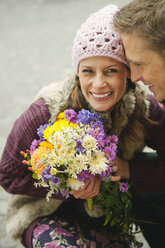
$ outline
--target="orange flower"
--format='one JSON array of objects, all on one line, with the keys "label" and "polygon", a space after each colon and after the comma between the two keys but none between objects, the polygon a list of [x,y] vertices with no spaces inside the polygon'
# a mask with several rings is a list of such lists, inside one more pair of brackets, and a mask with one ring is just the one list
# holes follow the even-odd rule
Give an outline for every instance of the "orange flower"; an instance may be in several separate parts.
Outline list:
[{"label": "orange flower", "polygon": [[37,176],[41,175],[42,171],[45,170],[45,165],[44,167],[45,163],[44,162],[39,164],[38,163],[39,160],[41,159],[42,155],[47,154],[51,152],[51,149],[47,147],[40,147],[36,149],[31,156],[31,163],[32,169],[37,175]]}]

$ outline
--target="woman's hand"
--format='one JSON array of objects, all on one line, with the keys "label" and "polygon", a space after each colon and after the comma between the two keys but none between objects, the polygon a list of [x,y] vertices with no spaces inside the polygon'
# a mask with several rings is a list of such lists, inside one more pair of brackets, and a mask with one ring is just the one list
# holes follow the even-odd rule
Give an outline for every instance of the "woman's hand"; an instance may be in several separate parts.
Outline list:
[{"label": "woman's hand", "polygon": [[121,179],[129,179],[130,177],[129,166],[129,162],[120,158],[117,155],[113,163],[113,172],[116,174],[113,176],[111,176],[111,181],[119,181]]},{"label": "woman's hand", "polygon": [[75,198],[86,199],[91,198],[95,196],[99,193],[100,185],[100,179],[96,176],[91,180],[86,180],[85,183],[84,187],[79,189],[80,190],[74,190],[69,193],[75,197]]}]

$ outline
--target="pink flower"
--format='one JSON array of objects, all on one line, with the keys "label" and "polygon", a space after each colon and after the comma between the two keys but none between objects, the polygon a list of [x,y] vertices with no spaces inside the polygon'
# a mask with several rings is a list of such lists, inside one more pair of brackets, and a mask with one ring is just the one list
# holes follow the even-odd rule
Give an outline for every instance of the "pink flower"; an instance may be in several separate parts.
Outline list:
[{"label": "pink flower", "polygon": [[77,248],[77,246],[70,246],[72,245],[68,246],[68,248]]},{"label": "pink flower", "polygon": [[42,225],[41,225],[35,228],[33,232],[35,238],[36,238],[42,234],[43,232],[49,229],[49,226],[44,224]]},{"label": "pink flower", "polygon": [[58,234],[68,236],[74,236],[72,234],[63,228],[57,227],[56,226],[55,230]]},{"label": "pink flower", "polygon": [[59,244],[62,242],[58,240],[55,240],[49,243],[46,243],[44,246],[44,248],[65,248],[65,246]]}]

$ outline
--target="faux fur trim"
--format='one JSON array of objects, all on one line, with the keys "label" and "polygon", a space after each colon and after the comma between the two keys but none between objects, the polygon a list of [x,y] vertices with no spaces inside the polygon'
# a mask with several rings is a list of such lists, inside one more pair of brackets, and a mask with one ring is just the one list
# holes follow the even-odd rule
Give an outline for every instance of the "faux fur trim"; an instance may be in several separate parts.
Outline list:
[{"label": "faux fur trim", "polygon": [[46,105],[48,105],[49,111],[51,116],[50,118],[50,122],[53,123],[55,122],[57,114],[58,114],[61,108],[61,107],[65,105],[67,101],[75,86],[76,81],[75,80],[75,75],[74,73],[70,75],[65,80],[52,83],[48,85],[43,87],[39,92],[36,97],[36,99],[43,98],[45,101]]},{"label": "faux fur trim", "polygon": [[50,199],[49,202],[46,199],[42,198],[38,198],[22,195],[10,195],[8,205],[7,222],[6,229],[8,236],[16,240],[20,240],[22,235],[25,230],[30,224],[31,223],[39,217],[46,216],[56,211],[63,201],[61,200],[54,199]]}]

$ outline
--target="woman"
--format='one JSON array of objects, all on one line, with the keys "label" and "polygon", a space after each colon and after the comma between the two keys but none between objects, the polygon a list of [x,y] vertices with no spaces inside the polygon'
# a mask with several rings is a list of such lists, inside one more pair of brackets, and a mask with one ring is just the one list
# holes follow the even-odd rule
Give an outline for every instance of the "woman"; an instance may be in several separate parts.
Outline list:
[{"label": "woman", "polygon": [[[96,177],[91,181],[86,181],[83,189],[71,192],[72,197],[67,200],[55,196],[47,202],[45,201],[46,190],[41,187],[35,187],[31,172],[27,170],[27,167],[22,165],[22,158],[20,155],[20,150],[25,150],[30,147],[31,142],[37,137],[36,130],[39,126],[49,122],[53,123],[56,119],[57,114],[67,108],[74,108],[76,111],[85,108],[93,112],[99,112],[104,119],[106,129],[109,134],[115,134],[119,137],[118,156],[123,159],[129,161],[132,159],[136,151],[142,150],[146,144],[148,130],[157,130],[157,135],[162,125],[155,125],[148,118],[158,120],[156,113],[160,112],[163,117],[160,121],[165,122],[165,114],[161,108],[152,98],[148,99],[144,91],[140,85],[134,86],[129,79],[129,70],[122,45],[120,35],[114,31],[112,22],[114,14],[119,10],[115,5],[109,5],[93,14],[82,24],[76,35],[73,46],[72,55],[73,63],[76,74],[70,77],[63,82],[52,84],[45,87],[39,93],[35,102],[21,116],[15,123],[13,128],[9,136],[3,153],[0,165],[0,182],[7,192],[12,193],[9,203],[7,227],[7,232],[12,238],[21,240],[25,247],[103,247],[130,247],[126,240],[118,239],[111,234],[110,229],[103,226],[104,218],[92,218],[100,216],[99,209],[94,209],[90,210],[84,207],[84,200],[92,197],[98,194],[100,185],[100,180]],[[115,181],[120,179],[120,174],[111,178]],[[156,144],[156,141],[150,141],[148,144]],[[113,171],[117,171],[116,166]],[[149,109],[153,109],[152,113]]]}]

